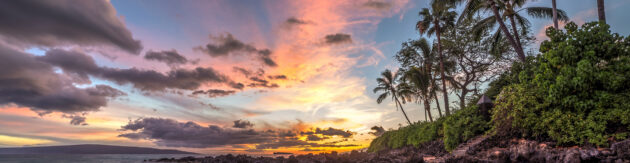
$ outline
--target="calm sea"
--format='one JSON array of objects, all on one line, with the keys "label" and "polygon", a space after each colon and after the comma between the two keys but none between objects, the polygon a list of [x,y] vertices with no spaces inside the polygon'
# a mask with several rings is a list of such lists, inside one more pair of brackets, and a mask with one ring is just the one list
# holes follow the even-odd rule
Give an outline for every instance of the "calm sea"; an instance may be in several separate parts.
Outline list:
[{"label": "calm sea", "polygon": [[144,160],[166,158],[178,158],[190,156],[199,157],[203,157],[203,155],[177,154],[0,154],[0,163],[131,163],[144,162]]}]

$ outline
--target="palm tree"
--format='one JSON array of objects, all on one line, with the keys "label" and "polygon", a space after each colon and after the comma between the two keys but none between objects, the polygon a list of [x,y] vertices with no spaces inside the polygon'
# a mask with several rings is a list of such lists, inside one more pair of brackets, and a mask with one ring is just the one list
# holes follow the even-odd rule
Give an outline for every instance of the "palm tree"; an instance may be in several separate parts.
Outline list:
[{"label": "palm tree", "polygon": [[[520,26],[522,33],[525,34],[530,25],[529,20],[520,14],[521,11],[526,11],[528,15],[537,18],[554,18],[554,11],[556,11],[556,18],[560,20],[567,21],[568,17],[563,10],[554,10],[554,8],[544,7],[523,7],[528,0],[501,0],[497,1],[491,1],[498,4],[490,6],[493,10],[497,11],[494,15],[483,19],[474,27],[476,33],[480,33],[483,31],[494,28],[495,24],[500,24],[500,30],[497,30],[494,35],[495,43],[501,40],[500,38],[504,35],[510,42],[514,41],[513,47],[514,47],[520,60],[524,62],[525,58],[524,53],[521,53],[523,45],[521,44],[518,27]],[[502,20],[505,18],[509,19],[511,28],[511,34],[507,28],[502,28],[506,25]],[[488,7],[488,6],[479,6],[475,7],[468,7],[468,9],[481,11]],[[498,12],[503,12],[502,16],[496,16]],[[470,4],[473,5],[478,5],[482,3],[477,4]]]},{"label": "palm tree", "polygon": [[597,0],[598,15],[600,23],[601,22],[606,23],[605,12],[604,4],[604,0]]},{"label": "palm tree", "polygon": [[405,83],[400,92],[401,95],[406,97],[407,100],[416,99],[416,101],[421,101],[424,105],[425,112],[427,113],[430,121],[434,121],[430,109],[430,102],[432,99],[434,91],[432,91],[433,87],[432,86],[432,76],[430,70],[424,68],[424,67],[420,68],[416,67],[412,67],[406,71],[401,79]]},{"label": "palm tree", "polygon": [[[495,22],[499,24],[500,29],[514,49],[518,56],[521,61],[525,61],[525,56],[524,51],[521,46],[517,43],[513,35],[509,31],[503,20],[502,16],[495,0],[467,0],[467,3],[460,17],[460,22],[464,18],[471,18],[476,12],[489,10],[493,12],[494,19],[487,19],[488,23]],[[458,3],[466,0],[450,0],[449,2],[453,2]],[[501,34],[500,32],[496,34]]]},{"label": "palm tree", "polygon": [[444,58],[441,47],[441,33],[443,29],[448,28],[454,26],[455,18],[458,14],[450,9],[454,9],[454,5],[447,3],[444,1],[433,0],[431,4],[431,8],[423,8],[419,13],[421,20],[417,22],[416,29],[422,34],[426,34],[429,36],[435,34],[437,38],[437,46],[439,57],[440,75],[442,79],[442,88],[444,100],[445,108],[446,115],[450,115],[450,112],[448,100],[448,91],[446,88],[446,83],[444,69]]},{"label": "palm tree", "polygon": [[404,116],[410,125],[412,124],[403,108],[403,107],[399,99],[398,90],[399,86],[395,85],[395,81],[398,77],[398,75],[393,73],[388,69],[387,69],[381,73],[381,77],[376,79],[377,83],[377,87],[373,89],[373,93],[383,92],[383,93],[379,95],[376,102],[379,104],[385,99],[389,96],[391,95],[393,101],[394,101],[397,108],[400,107],[401,110]]}]

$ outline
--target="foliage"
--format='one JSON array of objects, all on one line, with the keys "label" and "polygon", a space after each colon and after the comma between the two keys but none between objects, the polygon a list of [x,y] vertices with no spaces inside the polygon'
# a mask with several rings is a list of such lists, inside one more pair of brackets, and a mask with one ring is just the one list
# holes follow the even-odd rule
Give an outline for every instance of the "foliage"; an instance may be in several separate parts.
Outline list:
[{"label": "foliage", "polygon": [[524,67],[517,79],[512,75],[508,79],[515,83],[503,89],[496,101],[493,118],[495,132],[499,133],[514,132],[519,133],[526,137],[541,138],[549,138],[563,145],[579,145],[587,143],[602,146],[607,145],[609,140],[626,137],[630,128],[630,85],[630,51],[630,39],[609,32],[609,26],[605,24],[592,23],[584,24],[580,30],[574,22],[566,25],[566,32],[548,28],[547,33],[551,40],[541,43],[540,51],[544,54],[536,58],[536,62]]},{"label": "foliage", "polygon": [[450,116],[446,117],[443,126],[444,137],[443,139],[444,145],[447,151],[451,151],[457,147],[460,144],[472,138],[485,132],[489,127],[489,123],[482,118],[477,112],[478,111],[477,106],[472,106],[457,111]]},{"label": "foliage", "polygon": [[410,145],[417,146],[427,142],[436,140],[441,137],[440,131],[445,118],[441,118],[433,122],[420,122],[394,130],[387,131],[382,135],[371,142],[368,152],[375,152],[387,149],[394,149]]}]

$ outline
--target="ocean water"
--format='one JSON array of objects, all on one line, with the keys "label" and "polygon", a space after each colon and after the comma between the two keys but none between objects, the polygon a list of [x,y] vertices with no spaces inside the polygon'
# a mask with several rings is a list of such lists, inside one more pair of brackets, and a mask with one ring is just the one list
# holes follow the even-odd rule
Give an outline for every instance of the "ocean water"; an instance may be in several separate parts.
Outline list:
[{"label": "ocean water", "polygon": [[178,158],[190,156],[199,157],[204,157],[204,155],[178,154],[0,154],[0,163],[141,163],[145,161],[150,159],[171,158]]}]

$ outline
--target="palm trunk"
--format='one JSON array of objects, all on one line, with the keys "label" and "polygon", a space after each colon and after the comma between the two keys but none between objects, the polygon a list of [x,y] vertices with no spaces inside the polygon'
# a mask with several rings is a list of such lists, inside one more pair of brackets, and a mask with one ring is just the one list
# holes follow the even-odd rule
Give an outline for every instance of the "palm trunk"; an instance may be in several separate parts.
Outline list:
[{"label": "palm trunk", "polygon": [[425,121],[427,121],[428,117],[427,116],[427,112],[425,108],[424,113],[425,117]]},{"label": "palm trunk", "polygon": [[442,113],[439,103],[438,99],[436,94],[433,94],[433,97],[436,103],[437,108],[439,113],[439,116],[442,117],[443,116]]},{"label": "palm trunk", "polygon": [[[412,124],[403,108],[402,104],[400,102],[397,97],[394,97],[395,100],[397,104],[400,108],[404,116],[408,122],[410,126]],[[392,95],[395,96],[395,94]]]},{"label": "palm trunk", "polygon": [[437,40],[438,47],[437,45],[440,61],[440,72],[442,80],[443,97],[445,110],[447,116],[450,115],[450,112],[448,100],[448,91],[446,88],[446,77],[444,71],[444,58],[441,47],[441,43],[440,28],[439,23],[436,22],[435,24]]},{"label": "palm trunk", "polygon": [[430,121],[433,122],[432,113],[431,115],[430,109],[430,105],[427,99],[424,99],[424,104],[425,110],[428,115]]},{"label": "palm trunk", "polygon": [[510,15],[509,17],[510,19],[511,25],[512,23],[512,28],[514,35],[516,41],[518,46],[521,47],[522,47],[522,46],[518,32],[517,25],[515,22],[514,17],[514,15]]},{"label": "palm trunk", "polygon": [[605,23],[606,23],[605,10],[604,4],[604,0],[597,0],[597,5],[599,21]]},{"label": "palm trunk", "polygon": [[488,0],[488,1],[490,4],[495,17],[500,26],[500,28],[507,38],[510,43],[513,47],[517,54],[519,59],[523,62],[524,62],[526,58],[523,50],[521,46],[518,46],[518,45],[514,38],[510,33],[507,27],[503,21],[499,12],[498,13],[498,9],[493,0]]},{"label": "palm trunk", "polygon": [[552,5],[553,11],[552,9],[553,19],[554,27],[555,29],[559,29],[558,25],[557,12],[556,4],[556,0],[552,0]]}]

